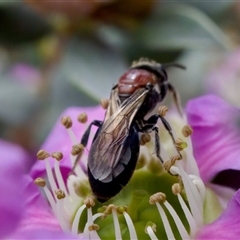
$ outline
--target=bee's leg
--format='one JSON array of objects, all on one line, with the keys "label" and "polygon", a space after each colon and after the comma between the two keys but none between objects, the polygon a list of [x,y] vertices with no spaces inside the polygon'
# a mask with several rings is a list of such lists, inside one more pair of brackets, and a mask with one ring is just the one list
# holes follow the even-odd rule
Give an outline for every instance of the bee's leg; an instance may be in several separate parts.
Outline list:
[{"label": "bee's leg", "polygon": [[158,127],[154,126],[156,127],[153,127],[152,131],[154,131],[155,135],[155,152],[157,156],[163,164],[163,162],[164,162],[160,154],[160,139],[158,129]]},{"label": "bee's leg", "polygon": [[[176,147],[176,141],[173,135],[171,126],[170,125],[164,117],[160,115],[158,115],[162,122],[165,128],[168,132],[170,136],[172,139],[174,146]],[[178,149],[176,148],[176,149],[178,153],[180,158],[182,158],[182,156]]]},{"label": "bee's leg", "polygon": [[[102,123],[102,121],[96,120],[92,121],[91,123],[86,130],[83,135],[80,142],[84,147],[86,147],[88,142],[91,130],[92,125],[99,127],[97,128],[101,127]],[[73,174],[74,171],[81,158],[82,154],[82,152],[78,154],[75,161],[72,169],[70,173],[71,174]],[[96,136],[98,132],[97,131],[94,138],[94,140]]]},{"label": "bee's leg", "polygon": [[[99,128],[100,126],[101,128],[102,122],[103,121],[95,120],[93,121],[92,121],[90,125],[88,127],[83,135],[80,143],[85,147],[87,146],[88,141],[90,134],[92,125],[93,125]],[[97,135],[95,135],[94,140],[96,136]]]},{"label": "bee's leg", "polygon": [[[143,131],[145,131],[150,128],[155,131],[155,139],[159,129],[155,130],[156,126],[155,126],[159,118],[161,120],[165,128],[168,132],[170,136],[172,139],[174,146],[176,146],[176,142],[172,132],[172,129],[170,125],[164,117],[160,115],[156,114],[153,114],[148,120],[144,120],[144,126],[142,127]],[[176,149],[178,153],[180,158],[182,158],[182,156],[178,149],[176,147]],[[156,144],[156,148],[157,150],[157,146]],[[158,138],[159,140],[159,137]],[[160,147],[159,148],[160,150]]]},{"label": "bee's leg", "polygon": [[160,139],[158,131],[158,126],[157,128],[156,124],[159,118],[159,115],[156,114],[150,117],[150,118],[146,120],[142,119],[143,120],[136,122],[138,123],[137,125],[140,132],[146,132],[146,133],[154,131],[155,137],[154,135],[155,143],[155,152],[157,156],[163,164],[163,162],[164,162],[160,154]]}]

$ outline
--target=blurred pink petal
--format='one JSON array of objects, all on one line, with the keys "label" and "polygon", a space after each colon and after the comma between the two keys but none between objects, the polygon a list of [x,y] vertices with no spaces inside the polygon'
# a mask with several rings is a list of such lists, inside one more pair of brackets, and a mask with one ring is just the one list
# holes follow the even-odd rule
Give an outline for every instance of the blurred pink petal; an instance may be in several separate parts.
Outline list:
[{"label": "blurred pink petal", "polygon": [[238,49],[226,57],[220,65],[210,72],[210,73],[206,80],[206,87],[209,92],[217,94],[228,101],[236,106],[240,106],[240,97],[239,93],[240,83],[239,79],[240,63],[240,49]]},{"label": "blurred pink petal", "polygon": [[234,196],[230,201],[227,207],[223,213],[217,220],[210,224],[203,227],[199,232],[196,238],[197,239],[239,239],[240,233],[240,227],[239,229],[240,223],[240,190],[238,190]]},{"label": "blurred pink petal", "polygon": [[26,208],[23,215],[19,225],[17,229],[11,236],[12,239],[77,239],[70,235],[63,233],[63,232],[56,217],[53,214],[52,210],[48,204],[46,199],[43,196],[39,190],[39,187],[35,185],[33,181],[29,176],[25,176],[24,194],[26,201]]},{"label": "blurred pink petal", "polygon": [[22,83],[26,85],[31,85],[38,84],[38,83],[41,78],[40,72],[38,70],[31,66],[26,64],[20,63],[16,64],[10,69],[10,77],[14,80]]},{"label": "blurred pink petal", "polygon": [[193,127],[192,141],[193,139],[194,154],[198,164],[201,175],[204,182],[209,182],[221,171],[229,169],[240,170],[240,131],[239,127],[240,117],[240,110],[230,105],[217,96],[211,95],[200,97],[189,101],[186,107],[186,111],[189,124]]},{"label": "blurred pink petal", "polygon": [[12,233],[13,229],[16,228],[23,213],[25,204],[22,191],[24,184],[23,176],[25,166],[28,161],[29,156],[23,149],[11,143],[0,140],[0,190],[1,194],[0,201],[0,238]]}]

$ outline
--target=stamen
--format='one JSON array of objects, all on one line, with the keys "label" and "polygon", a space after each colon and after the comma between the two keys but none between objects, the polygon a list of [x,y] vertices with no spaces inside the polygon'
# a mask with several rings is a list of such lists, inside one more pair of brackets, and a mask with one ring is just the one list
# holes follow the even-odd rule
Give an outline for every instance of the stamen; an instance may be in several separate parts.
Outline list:
[{"label": "stamen", "polygon": [[168,202],[169,201],[165,201],[164,204],[166,208],[167,208],[175,223],[180,234],[183,240],[184,239],[189,239],[190,237],[185,228],[181,220],[174,209],[173,208]]},{"label": "stamen", "polygon": [[188,140],[188,147],[184,149],[185,155],[185,163],[186,161],[184,168],[186,172],[191,173],[197,176],[199,176],[199,170],[195,159],[193,155],[193,151],[191,147],[190,148],[191,143],[191,139],[189,142]]},{"label": "stamen", "polygon": [[67,190],[65,184],[60,170],[59,161],[63,158],[63,154],[60,152],[54,152],[53,154],[52,152],[52,157],[56,159],[58,161],[55,161],[54,165],[54,169],[58,185],[67,195]]},{"label": "stamen", "polygon": [[119,223],[116,210],[114,209],[112,209],[112,212],[114,224],[115,234],[115,238],[120,240],[122,239],[121,234],[120,226]]},{"label": "stamen", "polygon": [[197,188],[200,194],[202,201],[203,202],[205,198],[206,191],[205,186],[203,182],[200,177],[193,175],[189,175],[190,178],[194,184]]},{"label": "stamen", "polygon": [[175,143],[175,145],[178,151],[182,151],[184,149],[188,146],[187,143],[182,140],[183,139],[178,138]]},{"label": "stamen", "polygon": [[177,160],[180,160],[180,157],[178,156],[174,156],[172,157],[170,158],[172,159],[165,161],[163,164],[163,168],[164,166],[165,170],[169,172],[171,167],[175,164]]},{"label": "stamen", "polygon": [[44,187],[46,186],[46,181],[42,178],[38,177],[40,178],[36,178],[34,182],[37,186]]},{"label": "stamen", "polygon": [[62,125],[67,129],[71,128],[72,126],[72,118],[71,120],[70,116],[63,116],[61,120]]},{"label": "stamen", "polygon": [[88,198],[84,199],[84,204],[85,204],[87,208],[90,208],[95,206],[95,202],[93,197],[86,197]]},{"label": "stamen", "polygon": [[104,214],[108,214],[110,212],[112,213],[114,225],[115,233],[115,239],[121,240],[122,239],[120,227],[117,215],[117,210],[116,212],[117,207],[115,205],[111,204],[109,205],[108,205],[104,213]]},{"label": "stamen", "polygon": [[198,227],[200,227],[202,224],[202,204],[201,197],[199,197],[199,194],[195,186],[192,182],[188,175],[187,175],[183,169],[180,164],[176,163],[179,170],[180,175],[182,178],[183,183],[184,187],[188,200],[191,211]]},{"label": "stamen", "polygon": [[160,106],[158,110],[159,115],[163,117],[165,116],[168,110],[168,107],[166,106]]},{"label": "stamen", "polygon": [[130,235],[130,239],[138,239],[137,236],[135,228],[131,218],[126,211],[128,209],[124,206],[120,206],[122,207],[118,207],[117,210],[118,213],[122,213],[123,214],[128,227],[129,233]]},{"label": "stamen", "polygon": [[140,145],[142,145],[142,146],[146,144],[146,143],[151,141],[151,137],[149,133],[142,133],[140,139]]},{"label": "stamen", "polygon": [[99,225],[95,224],[93,224],[89,226],[88,229],[90,231],[96,231],[100,229]]},{"label": "stamen", "polygon": [[63,156],[62,152],[54,152],[50,155],[58,161],[60,161],[63,157]]},{"label": "stamen", "polygon": [[88,121],[88,117],[86,113],[83,113],[79,114],[77,119],[78,119],[79,122],[84,124],[85,123]]},{"label": "stamen", "polygon": [[43,189],[47,198],[49,203],[50,203],[51,207],[52,208],[54,213],[56,214],[56,203],[50,191],[47,187],[46,185],[46,181],[45,180],[41,178],[38,178],[33,182],[37,185],[41,187],[43,187]]},{"label": "stamen", "polygon": [[95,204],[94,198],[92,197],[87,197],[84,201],[85,206],[86,204],[87,210],[87,221],[86,225],[89,227],[87,229],[85,226],[84,230],[84,234],[85,236],[88,235],[90,239],[100,239],[96,231],[96,230],[100,228],[98,227],[99,228],[93,227],[95,224],[93,222],[92,208]]},{"label": "stamen", "polygon": [[151,196],[150,195],[149,202],[151,205],[152,205],[158,202],[163,203],[166,201],[166,195],[164,193],[160,192],[159,192],[157,193],[156,193]]},{"label": "stamen", "polygon": [[56,206],[56,215],[58,219],[60,225],[63,231],[65,232],[69,231],[70,227],[70,224],[69,217],[66,212],[64,207],[64,203],[63,199],[65,198],[65,193],[60,189],[59,189],[55,191],[55,196],[56,194],[58,201],[57,199]]},{"label": "stamen", "polygon": [[50,154],[44,150],[39,150],[37,154],[37,159],[40,160],[44,160],[50,156]]},{"label": "stamen", "polygon": [[155,240],[158,239],[154,232],[156,232],[156,224],[152,222],[148,222],[145,228],[145,233],[147,233],[151,239],[151,240]]},{"label": "stamen", "polygon": [[72,146],[71,154],[74,156],[76,156],[80,154],[81,155],[82,154],[84,150],[84,146],[81,144],[77,144]]},{"label": "stamen", "polygon": [[157,207],[157,208],[162,219],[162,220],[166,234],[168,239],[175,239],[175,238],[170,225],[167,217],[161,205],[157,202],[155,203]]},{"label": "stamen", "polygon": [[[169,239],[169,235],[171,236],[173,234],[171,228],[171,227],[168,221],[165,223],[166,218],[167,218],[165,213],[160,204],[158,203],[163,203],[171,215],[177,227],[182,238],[183,239],[189,239],[189,236],[181,220],[174,209],[173,208],[168,202],[166,199],[166,195],[164,193],[160,192],[155,194],[154,194],[150,197],[149,202],[151,205],[156,204],[158,208],[160,214],[162,218],[166,233]],[[169,227],[170,228],[170,232],[169,229]],[[168,232],[169,230],[169,233]]]},{"label": "stamen", "polygon": [[182,132],[183,136],[187,138],[188,137],[193,133],[193,130],[190,125],[186,125],[182,128]]},{"label": "stamen", "polygon": [[72,163],[73,165],[71,172],[69,173],[72,174],[77,170],[78,173],[82,174],[82,170],[79,166],[79,161],[80,161],[84,151],[84,145],[82,144],[77,144],[72,146],[71,155],[75,157],[75,159],[72,159]]},{"label": "stamen", "polygon": [[83,211],[86,207],[86,205],[84,204],[80,207],[79,208],[74,218],[72,225],[71,232],[76,235],[78,234],[78,227],[81,216]]},{"label": "stamen", "polygon": [[56,189],[58,190],[55,190],[55,193],[58,199],[61,200],[59,199],[64,199],[66,196],[64,192],[60,189]]},{"label": "stamen", "polygon": [[56,182],[55,182],[51,167],[49,162],[48,158],[50,155],[50,154],[43,150],[40,150],[37,154],[37,158],[40,160],[45,160],[45,163],[47,175],[51,189],[54,192],[57,188]]},{"label": "stamen", "polygon": [[107,109],[109,104],[109,100],[107,99],[101,99],[101,102],[100,103],[103,109]]},{"label": "stamen", "polygon": [[74,133],[73,132],[71,126],[72,128],[72,119],[68,116],[64,116],[63,118],[62,116],[61,122],[63,126],[67,129],[68,133],[73,144],[77,144],[78,142],[78,141]]},{"label": "stamen", "polygon": [[197,226],[195,221],[189,209],[183,199],[180,193],[181,192],[181,188],[180,184],[177,183],[172,186],[172,190],[173,194],[177,196],[182,209],[186,217],[190,227],[190,231],[191,235],[194,235],[197,231]]}]

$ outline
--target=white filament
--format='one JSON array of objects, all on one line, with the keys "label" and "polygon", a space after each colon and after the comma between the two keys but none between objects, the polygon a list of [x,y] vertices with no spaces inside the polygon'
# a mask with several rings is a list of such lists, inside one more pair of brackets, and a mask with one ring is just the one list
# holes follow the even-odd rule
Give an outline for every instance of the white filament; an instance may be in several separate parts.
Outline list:
[{"label": "white filament", "polygon": [[112,209],[113,220],[114,224],[115,232],[115,236],[116,240],[120,240],[122,239],[121,234],[120,226],[119,223],[117,213],[115,209]]},{"label": "white filament", "polygon": [[86,207],[86,206],[84,203],[78,210],[75,216],[73,221],[72,226],[71,232],[76,235],[78,234],[78,227],[80,219],[81,216],[83,211]]},{"label": "white filament", "polygon": [[163,209],[159,203],[157,202],[156,201],[156,205],[160,215],[161,216],[165,231],[168,239],[175,239],[175,238],[170,225],[167,217]]},{"label": "white filament", "polygon": [[197,226],[195,221],[189,209],[183,199],[181,195],[181,194],[178,193],[177,196],[180,203],[182,209],[186,217],[189,224],[190,228],[191,235],[195,234],[197,231]]},{"label": "white filament", "polygon": [[124,211],[123,214],[125,218],[129,231],[130,235],[130,239],[137,239],[137,236],[134,225],[130,217],[126,211]]},{"label": "white filament", "polygon": [[152,240],[158,240],[158,239],[153,230],[151,226],[148,226],[146,229],[147,233],[151,239]]},{"label": "white filament", "polygon": [[[46,171],[47,173],[47,177],[49,181],[49,183],[52,191],[53,193],[56,189],[57,191],[57,186],[53,176],[52,170],[48,159],[47,157],[45,160]],[[54,194],[54,198],[57,199],[55,195]]]},{"label": "white filament", "polygon": [[186,230],[181,220],[174,209],[173,208],[166,200],[164,203],[165,207],[166,207],[173,218],[173,220],[174,220],[180,234],[183,240],[184,239],[190,239],[189,235]]}]

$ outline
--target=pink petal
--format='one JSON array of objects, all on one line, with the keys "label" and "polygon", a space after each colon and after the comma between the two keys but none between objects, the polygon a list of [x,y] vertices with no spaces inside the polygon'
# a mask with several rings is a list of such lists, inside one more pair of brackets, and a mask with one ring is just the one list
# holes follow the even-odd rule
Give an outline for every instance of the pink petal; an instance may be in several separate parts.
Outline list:
[{"label": "pink petal", "polygon": [[200,97],[189,101],[186,107],[186,111],[189,123],[193,129],[193,133],[192,138],[193,142],[194,154],[198,164],[201,176],[206,183],[211,180],[220,172],[229,169],[240,170],[240,131],[239,127],[240,117],[240,110],[230,105],[217,96],[211,95]]},{"label": "pink petal", "polygon": [[52,211],[46,200],[42,195],[38,186],[35,185],[33,181],[29,176],[25,176],[25,184],[23,188],[24,190],[24,196],[26,200],[26,208],[23,215],[19,225],[17,229],[16,229],[11,237],[12,239],[16,239],[23,238],[28,239],[27,235],[28,236],[33,239],[37,239],[37,234],[34,238],[34,231],[38,229],[42,229],[43,233],[50,231],[58,233],[62,233],[60,226],[56,217],[54,216]]},{"label": "pink petal", "polygon": [[12,232],[14,228],[16,228],[23,213],[25,202],[22,193],[22,189],[24,185],[24,178],[23,180],[24,169],[29,157],[27,153],[21,148],[13,144],[0,140],[0,191],[1,195],[0,200],[0,238]]},{"label": "pink petal", "polygon": [[[65,127],[61,124],[61,120],[62,116],[71,116],[73,123],[72,129],[80,143],[81,137],[82,136],[87,126],[94,120],[103,120],[105,110],[98,106],[95,107],[85,107],[87,108],[79,107],[73,107],[66,109],[58,120],[56,124],[46,140],[41,148],[45,150],[50,153],[57,151],[61,151],[64,156],[61,162],[61,168],[62,174],[66,177],[70,170],[71,170],[72,166],[70,162],[70,154],[72,146],[72,143]],[[37,161],[34,165],[31,171],[31,175],[34,179],[37,177],[41,176],[46,173],[44,161]],[[77,119],[78,115],[84,112],[88,114],[88,121],[86,126],[78,122]],[[89,141],[88,149],[89,147],[92,141]],[[52,167],[54,161],[51,161]],[[93,127],[92,129],[97,129]]]},{"label": "pink petal", "polygon": [[214,93],[219,95],[223,98],[226,99],[234,105],[236,106],[240,106],[239,103],[240,98],[239,97],[239,88],[240,84],[239,80],[240,60],[240,48],[236,49],[231,53],[228,53],[226,57],[222,63],[214,69],[210,73],[206,80],[206,90],[209,92]]},{"label": "pink petal", "polygon": [[240,190],[238,190],[235,195],[231,200],[228,205],[226,209],[220,217],[214,222],[208,225],[207,225],[201,229],[196,238],[197,239],[239,239],[240,233],[240,227],[239,229],[240,223]]}]

